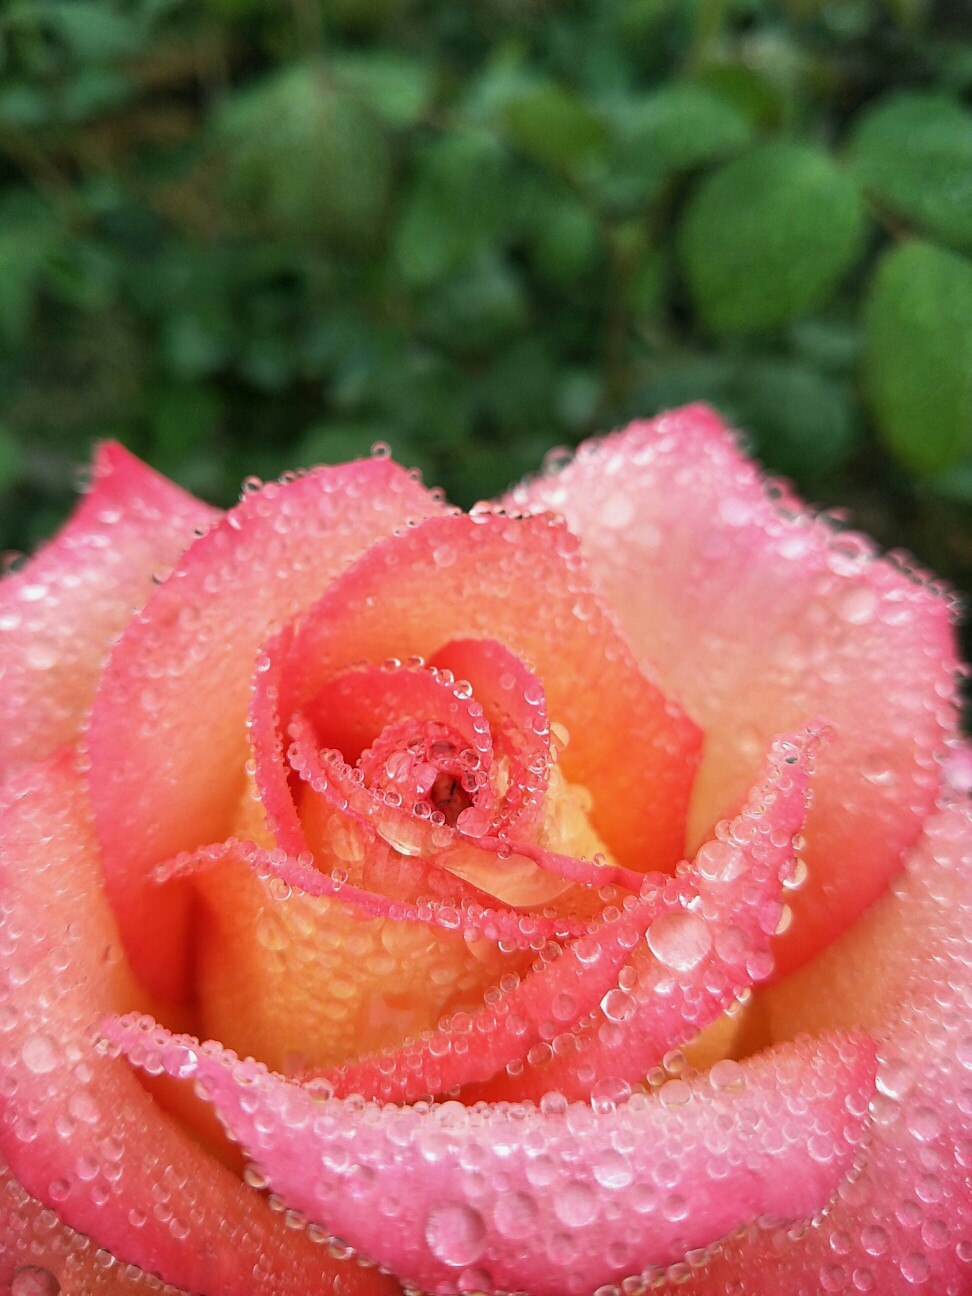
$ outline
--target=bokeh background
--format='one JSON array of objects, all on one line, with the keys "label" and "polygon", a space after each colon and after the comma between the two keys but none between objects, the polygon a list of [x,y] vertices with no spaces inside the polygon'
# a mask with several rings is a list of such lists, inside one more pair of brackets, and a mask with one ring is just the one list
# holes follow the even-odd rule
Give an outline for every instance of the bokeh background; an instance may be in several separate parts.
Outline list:
[{"label": "bokeh background", "polygon": [[360,455],[380,441],[464,506],[498,492],[557,447],[685,400],[707,398],[746,431],[759,458],[823,507],[842,506],[889,548],[904,547],[963,589],[972,579],[972,11],[961,0],[105,0],[2,0],[0,21],[0,549],[27,549],[61,521],[93,439],[113,435],[192,490],[223,504],[234,500],[243,477]]}]

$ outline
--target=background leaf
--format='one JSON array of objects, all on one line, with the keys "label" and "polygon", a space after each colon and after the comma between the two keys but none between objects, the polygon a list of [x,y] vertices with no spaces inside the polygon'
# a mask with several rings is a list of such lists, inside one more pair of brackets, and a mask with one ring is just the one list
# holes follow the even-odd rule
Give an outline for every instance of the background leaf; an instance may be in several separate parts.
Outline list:
[{"label": "background leaf", "polygon": [[878,270],[865,308],[865,384],[880,433],[896,457],[908,468],[920,474],[946,468],[972,452],[972,262],[956,254],[916,240],[888,253]]},{"label": "background leaf", "polygon": [[716,332],[745,332],[768,328],[809,310],[827,298],[863,248],[864,210],[854,182],[822,150],[775,140],[729,163],[701,182],[689,205],[680,234],[682,261],[689,286],[705,320]]},{"label": "background leaf", "polygon": [[958,248],[972,249],[972,113],[950,98],[939,94],[893,94],[879,101],[863,115],[851,137],[849,155],[857,175],[880,208],[915,224],[919,229]]}]

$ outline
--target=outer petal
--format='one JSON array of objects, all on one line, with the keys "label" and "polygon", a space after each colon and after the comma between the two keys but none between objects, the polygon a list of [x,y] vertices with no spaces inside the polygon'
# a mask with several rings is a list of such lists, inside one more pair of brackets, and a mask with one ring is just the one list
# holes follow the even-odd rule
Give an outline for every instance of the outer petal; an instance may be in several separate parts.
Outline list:
[{"label": "outer petal", "polygon": [[299,1296],[331,1292],[338,1277],[358,1294],[391,1292],[390,1284],[332,1259],[306,1235],[287,1230],[256,1195],[158,1108],[127,1067],[96,1052],[92,1027],[104,1013],[139,1003],[98,878],[98,861],[80,781],[68,758],[60,757],[36,768],[22,786],[13,789],[1,822],[3,861],[0,879],[0,947],[3,953],[0,1011],[0,1154],[25,1188],[67,1224],[109,1250],[118,1259],[162,1274],[177,1285],[213,1296]]},{"label": "outer petal", "polygon": [[188,892],[179,886],[160,890],[148,881],[151,866],[174,854],[226,835],[242,786],[246,747],[245,723],[250,681],[258,649],[275,628],[302,612],[360,552],[413,517],[437,511],[442,506],[404,470],[384,459],[326,468],[282,484],[269,484],[249,495],[189,551],[115,646],[102,678],[88,730],[89,782],[109,895],[127,951],[142,982],[161,998],[174,999],[187,993],[186,928]]},{"label": "outer petal", "polygon": [[533,1107],[386,1107],[328,1098],[209,1045],[151,1030],[151,1023],[128,1019],[106,1024],[106,1033],[138,1063],[162,1064],[176,1073],[195,1077],[226,1124],[285,1201],[406,1281],[436,1296],[465,1292],[527,1292],[534,1296],[588,1296],[609,1281],[670,1263],[761,1214],[800,1219],[823,1206],[854,1162],[873,1082],[873,1047],[865,1037],[845,1035],[781,1046],[734,1069],[728,1086],[715,1074],[671,1085],[597,1113],[582,1103],[551,1111]]},{"label": "outer petal", "polygon": [[833,1212],[799,1239],[771,1229],[739,1240],[675,1291],[693,1296],[720,1296],[743,1289],[747,1296],[818,1296],[818,1292],[883,1296],[966,1296],[972,1289],[972,809],[967,799],[934,816],[894,890],[825,953],[769,994],[769,1012],[777,1033],[829,1025],[860,1024],[877,1035],[879,1050],[878,1095],[873,1103],[872,1135],[865,1172],[857,1182],[843,1186]]},{"label": "outer petal", "polygon": [[953,678],[956,664],[949,603],[923,578],[888,560],[877,560],[868,543],[773,497],[715,413],[695,405],[588,444],[558,476],[525,484],[513,494],[516,506],[561,511],[579,538],[596,583],[620,616],[633,644],[706,733],[705,755],[694,793],[690,835],[698,842],[715,817],[742,796],[769,735],[821,715],[834,724],[837,738],[820,757],[808,833],[809,880],[794,906],[796,919],[776,953],[781,969],[801,962],[841,931],[883,892],[932,807],[940,781],[934,757],[955,722]]},{"label": "outer petal", "polygon": [[152,590],[152,575],[171,566],[201,528],[207,527],[219,514],[146,466],[117,443],[105,443],[96,452],[90,489],[59,534],[23,567],[0,584],[0,778],[43,758],[77,735],[110,644]]},{"label": "outer petal", "polygon": [[186,1296],[183,1290],[165,1284],[145,1271],[119,1261],[88,1239],[59,1222],[54,1213],[28,1194],[6,1169],[0,1166],[0,1289],[14,1296],[126,1296]]}]

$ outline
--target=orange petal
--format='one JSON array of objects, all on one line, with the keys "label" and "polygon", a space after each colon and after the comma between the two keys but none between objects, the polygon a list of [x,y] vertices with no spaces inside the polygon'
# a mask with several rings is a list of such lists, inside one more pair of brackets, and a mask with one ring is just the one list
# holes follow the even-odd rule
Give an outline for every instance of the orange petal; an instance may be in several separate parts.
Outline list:
[{"label": "orange petal", "polygon": [[251,493],[191,548],[116,644],[101,679],[88,728],[89,781],[109,897],[128,955],[147,990],[170,1001],[188,995],[188,893],[184,887],[160,888],[149,879],[152,866],[174,854],[225,836],[242,788],[246,750],[245,724],[250,683],[258,650],[273,628],[300,614],[360,552],[410,518],[436,511],[442,506],[397,465],[378,459],[328,468]]}]

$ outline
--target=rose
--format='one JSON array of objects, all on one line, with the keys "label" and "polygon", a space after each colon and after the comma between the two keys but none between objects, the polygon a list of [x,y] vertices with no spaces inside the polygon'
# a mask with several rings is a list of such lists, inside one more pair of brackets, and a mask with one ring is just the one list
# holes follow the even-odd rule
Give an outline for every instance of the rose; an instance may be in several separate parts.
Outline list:
[{"label": "rose", "polygon": [[[187,1289],[226,1292],[395,1291],[395,1282],[321,1244],[331,1232],[400,1277],[441,1292],[478,1287],[583,1293],[654,1266],[698,1292],[961,1291],[969,1284],[972,1069],[968,807],[940,776],[954,721],[950,613],[942,591],[762,483],[711,413],[692,407],[583,448],[570,467],[513,493],[510,515],[452,516],[411,478],[381,459],[255,489],[221,520],[114,447],[102,450],[92,490],[60,537],[3,586],[5,790],[2,913],[0,1275],[17,1292],[139,1290],[137,1265]],[[166,1028],[213,1035],[274,1065],[274,1074]],[[244,1182],[212,1107],[258,1165]],[[687,812],[693,862],[668,881]],[[455,1087],[475,1109],[413,1101]],[[832,1199],[831,1212],[806,1230],[769,1223],[808,1216]],[[347,1095],[357,1091],[405,1104],[382,1110]],[[773,970],[777,981],[726,1014]],[[866,1119],[874,1045],[879,1082]],[[365,1058],[342,1066],[357,1033]],[[314,1222],[295,1230],[292,1205]],[[501,1105],[526,1094],[539,1108]]]}]

